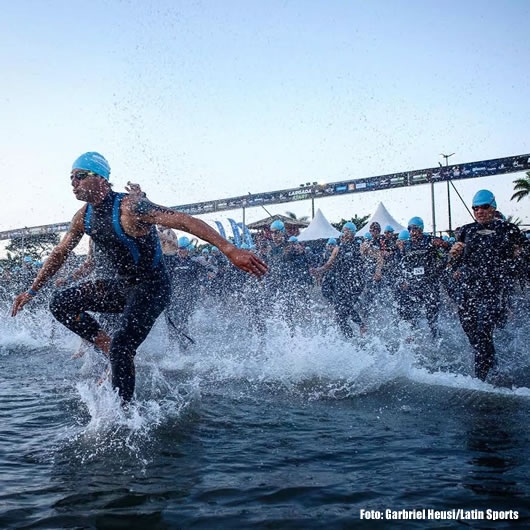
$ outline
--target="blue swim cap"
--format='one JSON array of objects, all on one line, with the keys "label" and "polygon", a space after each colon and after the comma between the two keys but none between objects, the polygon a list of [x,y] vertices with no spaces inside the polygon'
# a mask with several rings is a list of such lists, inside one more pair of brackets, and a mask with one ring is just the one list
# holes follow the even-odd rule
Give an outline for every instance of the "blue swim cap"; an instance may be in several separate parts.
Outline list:
[{"label": "blue swim cap", "polygon": [[298,242],[298,238],[295,236],[290,236],[288,239],[289,242]]},{"label": "blue swim cap", "polygon": [[189,247],[190,246],[190,242],[189,238],[185,236],[181,236],[178,240],[177,245],[179,249],[185,249]]},{"label": "blue swim cap", "polygon": [[242,249],[246,249],[246,250],[250,249],[250,246],[246,243],[242,243],[240,247]]},{"label": "blue swim cap", "polygon": [[366,233],[364,236],[365,239],[368,240],[373,240],[373,236],[369,233]]},{"label": "blue swim cap", "polygon": [[386,225],[388,226],[385,226],[384,232],[389,232],[393,233],[394,232],[394,228],[390,225]]},{"label": "blue swim cap", "polygon": [[23,261],[26,263],[32,263],[33,261],[34,260],[30,257],[32,256],[24,256]]},{"label": "blue swim cap", "polygon": [[209,249],[207,248],[203,248],[202,251],[203,254],[209,254]]},{"label": "blue swim cap", "polygon": [[71,170],[80,169],[93,172],[100,176],[106,180],[109,180],[110,174],[110,166],[107,160],[100,154],[96,152],[87,152],[78,157],[74,162]]},{"label": "blue swim cap", "polygon": [[456,241],[455,237],[450,237],[449,240],[450,243],[455,243]]},{"label": "blue swim cap", "polygon": [[492,206],[494,208],[498,207],[495,200],[495,197],[491,191],[483,189],[485,190],[479,190],[474,196],[472,202],[473,207],[477,206],[488,205]]},{"label": "blue swim cap", "polygon": [[357,228],[355,224],[352,222],[347,222],[343,224],[342,231],[347,230],[351,231],[354,235],[357,231]]},{"label": "blue swim cap", "polygon": [[337,240],[334,238],[329,238],[326,244],[331,245],[337,245]]},{"label": "blue swim cap", "polygon": [[449,240],[449,236],[445,235],[442,236],[443,241],[444,241],[448,242]]},{"label": "blue swim cap", "polygon": [[406,229],[402,230],[401,230],[398,236],[399,241],[400,240],[404,240],[405,241],[410,240],[410,234],[408,230]]},{"label": "blue swim cap", "polygon": [[408,223],[408,226],[414,226],[422,229],[422,231],[424,227],[424,223],[422,218],[416,216],[416,217],[411,218]]},{"label": "blue swim cap", "polygon": [[280,220],[276,220],[271,223],[270,228],[271,231],[278,231],[285,232],[285,227],[284,223]]},{"label": "blue swim cap", "polygon": [[214,246],[212,246],[211,251],[212,252],[219,252],[219,251],[218,247]]}]

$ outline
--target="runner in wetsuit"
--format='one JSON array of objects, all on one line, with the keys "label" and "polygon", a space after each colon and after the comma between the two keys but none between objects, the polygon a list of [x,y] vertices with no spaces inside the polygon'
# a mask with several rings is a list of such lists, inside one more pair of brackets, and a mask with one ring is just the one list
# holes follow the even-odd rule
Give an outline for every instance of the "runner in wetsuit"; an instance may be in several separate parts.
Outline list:
[{"label": "runner in wetsuit", "polygon": [[170,343],[177,343],[185,350],[192,342],[189,337],[188,323],[196,307],[199,298],[200,288],[207,283],[208,265],[190,256],[190,249],[191,243],[188,237],[182,235],[176,242],[176,252],[166,253],[164,257],[171,281],[171,300],[165,313]]},{"label": "runner in wetsuit", "polygon": [[[40,288],[58,271],[86,232],[90,235],[98,249],[117,272],[117,279],[103,279],[85,282],[55,294],[49,306],[55,317],[68,328],[83,338],[93,343],[109,356],[112,370],[112,384],[118,391],[123,401],[131,400],[134,392],[135,380],[134,358],[137,348],[145,339],[158,316],[169,302],[170,285],[155,224],[186,231],[217,246],[238,267],[259,277],[266,272],[268,266],[252,253],[239,249],[224,239],[204,222],[187,215],[153,203],[142,197],[113,192],[109,182],[110,168],[106,159],[98,153],[90,152],[80,156],[72,165],[71,184],[76,198],[87,203],[76,213],[64,238],[54,249],[27,292],[19,294],[15,299],[12,311],[13,316],[36,295]],[[122,314],[119,326],[111,338],[87,311],[118,313]]]},{"label": "runner in wetsuit", "polygon": [[488,190],[480,190],[474,196],[472,206],[476,222],[463,226],[459,234],[458,239],[449,252],[455,261],[454,279],[458,281],[462,297],[459,305],[458,312],[462,327],[468,338],[475,354],[474,364],[476,377],[485,380],[490,370],[495,365],[495,351],[492,332],[502,319],[504,292],[507,287],[507,280],[511,278],[510,267],[524,243],[524,237],[516,225],[495,218],[497,204],[493,193]]},{"label": "runner in wetsuit", "polygon": [[404,244],[400,254],[400,260],[397,267],[398,279],[398,310],[401,317],[410,322],[413,327],[417,326],[419,310],[424,309],[431,333],[435,338],[439,333],[436,325],[440,306],[440,285],[439,281],[440,269],[437,247],[441,244],[441,240],[423,233],[424,225],[423,220],[419,217],[413,217],[408,224],[409,240]]},{"label": "runner in wetsuit", "polygon": [[[365,283],[364,274],[364,269],[358,243],[354,238],[357,230],[354,222],[346,222],[343,226],[340,244],[334,248],[328,261],[320,267],[312,270],[312,274],[320,275],[329,270],[334,273],[334,286],[331,301],[334,307],[338,325],[344,336],[348,338],[353,337],[353,330],[350,324],[350,320],[359,325],[361,334],[365,332],[366,327],[356,309],[356,305]],[[381,274],[382,260],[380,260],[377,266],[376,274]]]}]

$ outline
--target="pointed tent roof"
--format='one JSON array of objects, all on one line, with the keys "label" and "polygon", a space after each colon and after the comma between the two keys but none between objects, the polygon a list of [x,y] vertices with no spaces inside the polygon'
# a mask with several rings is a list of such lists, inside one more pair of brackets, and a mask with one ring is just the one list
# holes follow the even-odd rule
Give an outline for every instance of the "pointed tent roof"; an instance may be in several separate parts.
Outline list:
[{"label": "pointed tent roof", "polygon": [[338,237],[341,233],[334,228],[324,216],[320,209],[318,209],[313,219],[307,228],[302,231],[298,237],[298,240],[302,242],[320,239],[327,239],[331,237]]},{"label": "pointed tent roof", "polygon": [[406,228],[406,227],[397,222],[388,211],[381,201],[377,207],[375,211],[368,221],[364,227],[357,232],[356,236],[364,236],[369,230],[370,225],[374,222],[378,222],[381,226],[381,232],[383,232],[386,225],[390,225],[394,228],[394,232],[396,233]]},{"label": "pointed tent roof", "polygon": [[286,227],[299,228],[303,228],[308,226],[308,222],[295,219],[282,215],[277,214],[246,225],[249,229],[260,230],[269,228],[271,223],[276,220],[281,220]]}]

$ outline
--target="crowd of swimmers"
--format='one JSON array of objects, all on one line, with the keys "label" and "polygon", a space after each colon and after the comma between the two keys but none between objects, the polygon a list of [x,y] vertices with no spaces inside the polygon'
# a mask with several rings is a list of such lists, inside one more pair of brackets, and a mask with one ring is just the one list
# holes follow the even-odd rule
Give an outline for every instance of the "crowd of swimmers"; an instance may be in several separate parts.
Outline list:
[{"label": "crowd of swimmers", "polygon": [[[165,313],[169,338],[183,350],[194,342],[189,329],[189,322],[200,302],[210,298],[218,302],[234,300],[245,306],[251,324],[258,333],[265,333],[267,309],[272,300],[280,301],[284,319],[291,329],[306,323],[311,299],[319,295],[328,303],[340,331],[347,338],[368,332],[366,316],[383,305],[394,308],[395,320],[407,321],[414,330],[423,317],[433,338],[439,336],[438,317],[442,306],[448,304],[454,308],[475,349],[477,378],[485,379],[495,360],[491,330],[505,321],[510,312],[511,295],[524,291],[530,279],[530,234],[515,241],[505,250],[504,238],[517,231],[497,213],[493,229],[483,234],[498,251],[489,253],[483,242],[473,251],[481,253],[470,261],[471,251],[466,256],[451,251],[463,229],[457,229],[454,236],[434,237],[425,233],[423,219],[412,216],[406,229],[396,232],[392,226],[372,222],[363,238],[356,236],[357,228],[352,221],[344,223],[339,237],[303,243],[294,235],[289,236],[282,220],[274,220],[267,231],[257,235],[255,246],[242,245],[261,257],[270,267],[262,282],[237,270],[215,246],[197,246],[197,240],[184,236],[179,237],[170,229],[159,229],[165,262],[170,274],[172,295]],[[74,262],[64,269],[55,283],[56,288],[78,281],[90,273],[99,277],[113,275],[104,261],[93,257],[91,245],[88,257],[83,263]],[[26,256],[21,265],[1,271],[3,287],[14,293],[30,282],[43,263]],[[500,254],[502,259],[490,259]]]},{"label": "crowd of swimmers", "polygon": [[[193,342],[188,326],[199,301],[209,297],[223,304],[226,299],[241,305],[257,333],[266,333],[268,309],[274,302],[281,302],[282,315],[291,330],[307,323],[315,295],[326,301],[339,329],[346,339],[369,332],[368,314],[378,305],[393,309],[394,319],[409,323],[412,332],[424,319],[433,338],[439,335],[438,319],[442,305],[453,307],[474,351],[474,375],[485,381],[496,361],[493,332],[506,321],[512,295],[525,290],[529,279],[530,242],[519,229],[498,213],[495,198],[489,190],[481,190],[474,195],[472,205],[475,221],[456,230],[454,234],[438,237],[425,233],[423,220],[416,216],[408,220],[407,229],[396,232],[393,227],[371,222],[367,235],[358,238],[356,225],[350,221],[341,226],[340,237],[303,243],[294,235],[289,235],[283,222],[276,219],[265,232],[255,236],[255,245],[236,248],[203,223],[134,195],[113,193],[108,184],[110,166],[99,153],[87,153],[75,160],[71,177],[76,198],[89,204],[75,215],[69,232],[50,256],[52,263],[46,266],[25,258],[20,270],[3,271],[2,287],[20,291],[31,287],[14,299],[13,316],[55,277],[55,283],[46,287],[51,293],[50,309],[57,320],[108,355],[112,364],[113,383],[125,402],[131,399],[134,389],[134,355],[160,313],[164,311],[169,337],[183,349]],[[64,266],[84,232],[95,241],[84,263],[75,268]],[[116,314],[115,330],[105,328],[91,316],[91,312]],[[176,237],[175,228],[211,242],[209,246],[199,247],[187,236]],[[119,225],[113,216],[112,211],[122,211]],[[130,226],[135,236],[125,235],[123,226]]]},{"label": "crowd of swimmers", "polygon": [[409,323],[412,331],[425,321],[433,338],[439,337],[438,319],[442,306],[455,312],[474,350],[475,375],[484,381],[496,361],[493,337],[494,329],[504,324],[511,312],[510,304],[514,295],[524,293],[530,279],[530,240],[513,225],[494,212],[496,204],[492,193],[483,189],[475,197],[473,205],[477,217],[482,216],[489,205],[491,218],[482,223],[476,222],[456,230],[453,236],[434,237],[425,233],[423,220],[417,216],[410,219],[406,228],[397,233],[391,225],[382,227],[374,221],[364,237],[356,237],[357,228],[351,221],[344,224],[339,238],[310,244],[299,242],[296,236],[289,236],[282,221],[274,221],[270,226],[270,238],[259,238],[253,250],[269,265],[269,272],[260,283],[231,269],[215,248],[203,248],[200,261],[211,268],[201,274],[199,268],[193,283],[176,281],[176,285],[201,285],[214,296],[225,297],[234,292],[239,293],[239,299],[248,306],[248,313],[257,331],[264,332],[269,307],[274,300],[280,300],[285,320],[291,328],[304,323],[316,287],[333,312],[337,326],[346,338],[368,332],[367,315],[384,306],[393,310],[394,322],[401,320]]}]

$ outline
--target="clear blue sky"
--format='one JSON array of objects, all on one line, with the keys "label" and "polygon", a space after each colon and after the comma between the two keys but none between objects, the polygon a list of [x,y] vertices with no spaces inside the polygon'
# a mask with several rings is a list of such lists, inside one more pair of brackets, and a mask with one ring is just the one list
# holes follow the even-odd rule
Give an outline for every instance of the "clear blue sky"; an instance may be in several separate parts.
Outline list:
[{"label": "clear blue sky", "polygon": [[[0,85],[0,182],[3,198],[0,213],[0,230],[69,220],[80,206],[71,193],[68,177],[72,161],[84,151],[98,150],[110,160],[115,188],[120,191],[128,180],[140,182],[153,201],[173,205],[295,186],[307,181],[333,181],[438,165],[441,152],[457,152],[450,162],[458,163],[530,152],[530,31],[530,1],[517,1],[357,1],[273,0],[145,1],[137,0],[47,1],[3,2],[0,20],[2,81]],[[414,189],[349,196],[341,201],[318,203],[329,219],[369,214],[381,199],[399,222],[420,214],[430,226],[430,198],[428,186]],[[509,203],[514,175],[456,184],[468,202],[476,189],[489,186],[497,195],[500,209],[530,222],[530,203]],[[437,226],[447,226],[445,185],[437,185]],[[275,214],[290,209],[301,215],[310,214],[310,202],[268,208]],[[469,221],[469,216],[454,196],[454,225]],[[266,214],[260,209],[247,210],[247,222]],[[231,214],[240,220],[241,212]]]}]

